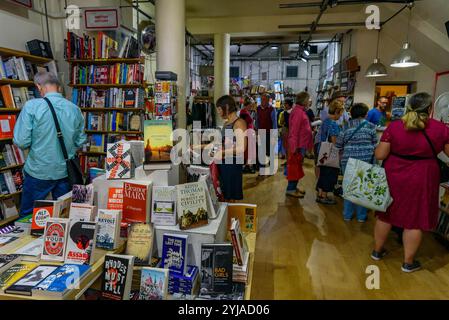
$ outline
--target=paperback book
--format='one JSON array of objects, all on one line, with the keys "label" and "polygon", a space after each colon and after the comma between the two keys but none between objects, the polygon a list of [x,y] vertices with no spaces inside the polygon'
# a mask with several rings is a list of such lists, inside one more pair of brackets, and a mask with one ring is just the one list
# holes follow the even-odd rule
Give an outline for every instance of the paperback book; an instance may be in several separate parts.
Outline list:
[{"label": "paperback book", "polygon": [[34,202],[31,230],[31,234],[38,236],[43,234],[47,220],[53,217],[58,219],[61,209],[61,201],[43,200],[39,200]]},{"label": "paperback book", "polygon": [[146,165],[150,165],[156,162],[171,162],[170,155],[173,144],[172,138],[173,126],[172,122],[169,120],[145,120],[144,125],[144,136],[145,146],[144,153],[145,157],[144,164],[144,170]]},{"label": "paperback book", "polygon": [[151,197],[151,189],[152,181],[134,181],[132,182],[125,182],[123,186],[123,221],[128,223],[143,222],[150,223]]},{"label": "paperback book", "polygon": [[32,296],[32,289],[36,286],[54,271],[59,267],[55,265],[39,265],[10,286],[3,291],[8,294],[15,294],[19,295]]},{"label": "paperback book", "polygon": [[184,230],[202,226],[208,224],[208,206],[205,183],[200,182],[189,183],[176,186],[177,194],[177,207],[180,229]]},{"label": "paperback book", "polygon": [[201,248],[201,295],[220,294],[228,294],[232,292],[233,252],[232,244],[203,244]]},{"label": "paperback book", "polygon": [[123,208],[123,188],[115,188],[113,187],[108,189],[108,194],[107,209],[114,210],[122,210]]},{"label": "paperback book", "polygon": [[21,261],[21,256],[17,254],[0,254],[0,274],[4,271],[9,268],[13,265]]},{"label": "paperback book", "polygon": [[68,219],[56,218],[49,218],[46,223],[43,239],[44,243],[43,244],[41,258],[42,260],[57,261],[64,261],[67,238],[70,222]]},{"label": "paperback book", "polygon": [[129,300],[131,288],[134,262],[134,257],[127,255],[107,254],[105,257],[102,279],[102,297],[106,299],[115,300]]},{"label": "paperback book", "polygon": [[239,220],[241,230],[245,233],[250,232],[257,232],[257,205],[252,204],[234,203],[228,203],[228,231],[231,226],[232,217]]},{"label": "paperback book", "polygon": [[168,269],[174,273],[183,275],[187,272],[188,242],[188,235],[174,234],[163,234],[162,256],[162,260],[163,268]]},{"label": "paperback book", "polygon": [[15,251],[15,253],[21,256],[22,256],[22,260],[27,261],[31,261],[35,262],[40,260],[43,249],[44,238],[42,236],[30,242],[24,246]]},{"label": "paperback book", "polygon": [[157,268],[143,267],[141,271],[141,276],[140,289],[139,300],[164,300],[167,298],[168,284],[168,270],[166,269]]},{"label": "paperback book", "polygon": [[21,263],[12,266],[0,274],[0,293],[3,293],[5,289],[12,285],[13,284],[24,276],[38,265],[37,263],[27,262],[22,261]]},{"label": "paperback book", "polygon": [[87,185],[73,185],[72,192],[72,203],[83,203],[93,205],[93,186],[94,185],[91,184]]},{"label": "paperback book", "polygon": [[111,144],[107,144],[106,172],[106,179],[127,179],[131,178],[131,155],[130,144],[125,142],[119,142]]},{"label": "paperback book", "polygon": [[71,203],[70,208],[70,213],[69,217],[71,221],[95,221],[96,213],[96,206],[84,203]]},{"label": "paperback book", "polygon": [[96,247],[108,250],[112,250],[116,248],[118,244],[120,234],[121,214],[121,210],[113,210],[99,209],[97,217],[97,223],[98,229],[97,234]]},{"label": "paperback book", "polygon": [[154,230],[152,224],[142,223],[132,223],[130,229],[128,236],[126,248],[126,254],[128,255],[135,256],[135,265],[150,265],[151,261],[153,245],[154,234]]},{"label": "paperback book", "polygon": [[153,186],[152,197],[152,210],[151,221],[156,225],[173,226],[177,224],[176,203],[176,186]]},{"label": "paperback book", "polygon": [[79,221],[75,221],[70,224],[69,234],[67,241],[66,254],[65,259],[65,263],[72,264],[83,264],[90,265],[93,260],[93,256],[95,248],[97,228],[97,224],[94,222]]}]

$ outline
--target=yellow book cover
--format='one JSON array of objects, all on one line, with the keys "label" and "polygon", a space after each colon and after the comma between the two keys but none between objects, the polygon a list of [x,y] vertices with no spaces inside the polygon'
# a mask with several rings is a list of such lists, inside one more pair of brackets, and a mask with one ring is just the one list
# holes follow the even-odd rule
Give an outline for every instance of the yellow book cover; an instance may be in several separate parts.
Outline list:
[{"label": "yellow book cover", "polygon": [[154,162],[170,162],[170,153],[173,145],[172,138],[173,126],[171,120],[145,120],[144,125],[145,165]]},{"label": "yellow book cover", "polygon": [[227,220],[228,229],[230,231],[232,218],[239,219],[241,231],[245,233],[250,232],[257,232],[257,205],[253,204],[229,203],[228,206],[228,222]]},{"label": "yellow book cover", "polygon": [[20,279],[29,272],[39,265],[37,263],[29,262],[22,262],[20,263],[15,265],[10,268],[4,272],[0,275],[0,292],[4,292],[4,290]]},{"label": "yellow book cover", "polygon": [[135,265],[150,265],[151,261],[153,242],[154,233],[152,224],[144,223],[132,223],[130,231],[128,237],[126,249],[126,254],[131,255],[136,257],[135,261]]}]

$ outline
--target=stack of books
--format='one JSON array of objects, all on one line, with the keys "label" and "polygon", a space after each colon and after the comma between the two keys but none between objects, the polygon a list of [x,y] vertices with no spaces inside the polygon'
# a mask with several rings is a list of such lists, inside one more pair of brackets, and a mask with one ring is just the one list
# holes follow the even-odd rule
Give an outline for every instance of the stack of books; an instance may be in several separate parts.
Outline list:
[{"label": "stack of books", "polygon": [[233,282],[247,283],[248,279],[248,272],[249,258],[249,254],[247,251],[245,254],[244,262],[241,266],[236,263],[233,264]]},{"label": "stack of books", "polygon": [[169,271],[169,279],[168,290],[170,294],[179,293],[188,295],[192,295],[199,290],[199,285],[198,277],[199,273],[199,269],[197,266],[193,266],[189,265],[187,268],[187,272],[183,275],[173,272]]}]

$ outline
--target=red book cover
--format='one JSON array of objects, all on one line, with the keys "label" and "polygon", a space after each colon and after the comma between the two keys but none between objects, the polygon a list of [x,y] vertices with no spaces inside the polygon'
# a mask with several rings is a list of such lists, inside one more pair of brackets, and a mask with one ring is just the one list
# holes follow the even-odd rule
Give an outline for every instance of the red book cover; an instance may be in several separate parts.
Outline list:
[{"label": "red book cover", "polygon": [[54,206],[52,202],[48,201],[36,201],[34,205],[32,218],[31,233],[33,235],[42,235],[44,231],[47,220],[53,216],[54,212]]},{"label": "red book cover", "polygon": [[123,188],[109,188],[107,205],[107,209],[112,210],[122,210],[123,206]]},{"label": "red book cover", "polygon": [[122,218],[124,222],[132,223],[137,222],[149,222],[150,199],[149,198],[149,184],[131,183],[125,182],[123,189],[123,216]]},{"label": "red book cover", "polygon": [[0,138],[13,138],[13,133],[16,120],[16,116],[14,115],[0,115]]}]

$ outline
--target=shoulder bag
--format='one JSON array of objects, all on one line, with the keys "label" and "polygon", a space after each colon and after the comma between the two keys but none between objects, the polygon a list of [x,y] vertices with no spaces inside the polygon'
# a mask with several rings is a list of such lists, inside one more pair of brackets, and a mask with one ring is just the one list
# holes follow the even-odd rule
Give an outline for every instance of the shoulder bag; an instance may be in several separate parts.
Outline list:
[{"label": "shoulder bag", "polygon": [[424,129],[422,132],[431,148],[435,158],[438,163],[440,170],[440,183],[448,182],[449,180],[449,167],[446,163],[439,159],[433,144],[432,143],[429,137],[425,131]]},{"label": "shoulder bag", "polygon": [[66,161],[67,171],[69,183],[72,186],[76,184],[84,185],[85,183],[82,172],[80,167],[79,158],[75,156],[73,159],[69,159],[67,150],[65,145],[63,136],[54,108],[52,104],[48,98],[44,98],[48,105],[50,109],[55,125],[57,133],[57,137],[65,160]]}]

